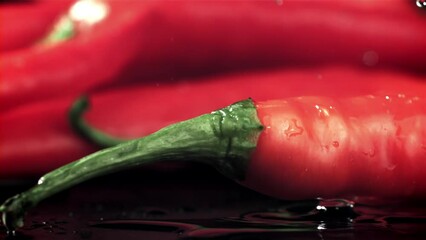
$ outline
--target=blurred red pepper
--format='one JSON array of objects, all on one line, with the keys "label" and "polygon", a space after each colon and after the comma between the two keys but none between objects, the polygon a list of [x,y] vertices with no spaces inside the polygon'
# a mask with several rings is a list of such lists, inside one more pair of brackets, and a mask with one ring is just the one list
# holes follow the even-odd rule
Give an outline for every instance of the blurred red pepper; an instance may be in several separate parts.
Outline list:
[{"label": "blurred red pepper", "polygon": [[[93,108],[87,114],[88,121],[95,126],[115,136],[130,138],[144,136],[172,123],[196,116],[203,113],[216,109],[230,102],[249,97],[264,100],[304,95],[331,96],[342,96],[346,97],[365,94],[424,94],[426,90],[426,83],[419,78],[396,74],[391,72],[375,73],[336,68],[337,69],[319,69],[302,72],[298,70],[252,74],[243,74],[175,82],[158,86],[154,84],[148,86],[124,88],[93,95]],[[95,147],[89,145],[72,131],[67,121],[67,111],[73,100],[66,97],[42,103],[35,103],[4,113],[0,117],[0,178],[11,178],[35,176],[53,169],[94,151]]]},{"label": "blurred red pepper", "polygon": [[8,1],[0,3],[0,51],[3,55],[4,52],[29,47],[42,40],[44,36],[46,36],[53,26],[54,22],[66,11],[75,0],[61,0],[57,1],[47,0],[31,0],[29,1]]},{"label": "blurred red pepper", "polygon": [[231,70],[283,66],[304,66],[338,64],[346,64],[364,67],[403,69],[422,74],[426,72],[426,46],[423,41],[426,37],[426,18],[417,11],[415,2],[394,0],[389,4],[378,1],[244,1],[115,1],[108,1],[110,12],[104,21],[93,28],[91,32],[84,33],[71,40],[52,47],[38,48],[4,54],[0,66],[1,79],[0,92],[0,109],[4,110],[32,102],[63,96],[76,96],[87,90],[125,82],[175,78]]}]

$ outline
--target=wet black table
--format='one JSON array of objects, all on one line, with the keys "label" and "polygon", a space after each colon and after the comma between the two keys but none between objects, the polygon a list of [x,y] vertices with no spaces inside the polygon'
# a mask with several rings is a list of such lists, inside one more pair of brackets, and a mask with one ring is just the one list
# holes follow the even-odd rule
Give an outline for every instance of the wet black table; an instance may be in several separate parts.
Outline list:
[{"label": "wet black table", "polygon": [[[14,237],[7,235],[4,227],[0,225],[0,239],[127,239],[236,239],[363,239],[426,239],[426,219],[423,214],[424,210],[421,206],[411,207],[407,210],[372,209],[359,206],[352,207],[348,202],[338,200],[293,202],[279,200],[265,196],[245,188],[224,177],[211,168],[194,164],[177,166],[169,166],[164,165],[122,172],[95,179],[72,188],[45,201],[29,212],[25,220],[25,227],[19,230]],[[29,187],[35,182],[1,183],[0,201]]]}]

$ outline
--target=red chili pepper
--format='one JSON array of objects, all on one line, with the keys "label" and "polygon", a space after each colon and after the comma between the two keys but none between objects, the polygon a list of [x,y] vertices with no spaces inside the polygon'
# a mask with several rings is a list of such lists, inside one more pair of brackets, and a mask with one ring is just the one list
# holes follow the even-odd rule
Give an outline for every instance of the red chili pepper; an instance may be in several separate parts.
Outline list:
[{"label": "red chili pepper", "polygon": [[63,0],[57,1],[35,0],[33,1],[12,1],[0,3],[0,11],[1,21],[0,34],[1,38],[0,43],[0,51],[2,54],[7,51],[15,50],[32,46],[43,38],[53,26],[53,24],[61,14],[66,11],[74,0]]},{"label": "red chili pepper", "polygon": [[311,199],[319,197],[376,197],[388,199],[409,199],[426,197],[426,161],[426,102],[423,96],[399,94],[400,95],[370,96],[346,98],[302,97],[256,103],[251,100],[242,101],[216,111],[185,121],[168,126],[153,134],[94,153],[57,169],[41,177],[34,187],[5,201],[0,207],[4,224],[9,231],[23,226],[23,217],[26,211],[48,197],[91,178],[127,168],[165,160],[202,162],[213,166],[226,175],[248,187],[281,199]]},{"label": "red chili pepper", "polygon": [[[93,109],[86,114],[88,122],[112,135],[124,138],[134,138],[147,135],[167,125],[190,118],[243,98],[251,97],[261,100],[266,100],[272,98],[281,98],[304,95],[315,95],[339,97],[379,93],[397,94],[403,92],[407,94],[422,94],[426,92],[426,84],[421,79],[387,72],[381,73],[361,72],[343,68],[344,69],[319,69],[301,72],[297,70],[252,74],[243,74],[183,81],[167,84],[132,87],[92,95]],[[0,139],[1,143],[0,152],[0,178],[13,178],[34,176],[46,172],[96,150],[74,134],[68,124],[66,112],[74,99],[61,98],[63,99],[29,105],[0,115]]]},{"label": "red chili pepper", "polygon": [[193,1],[108,1],[111,12],[103,23],[99,23],[92,32],[83,34],[65,43],[42,50],[31,50],[27,52],[6,54],[0,64],[0,71],[2,75],[2,86],[0,90],[1,110],[10,109],[18,105],[63,96],[76,96],[85,91],[109,84],[150,79],[171,78],[237,69],[260,68],[264,67],[335,64],[335,63],[378,68],[406,69],[416,72],[425,73],[426,47],[422,40],[426,38],[425,24],[426,18],[416,10],[416,4],[403,0],[396,0],[384,5],[382,1],[369,2],[361,1],[286,1],[281,5],[274,2],[252,1],[223,1],[219,2]]},{"label": "red chili pepper", "polygon": [[387,198],[426,197],[426,183],[424,179],[426,171],[426,103],[424,98],[400,94],[398,95],[370,96],[338,100],[320,97],[303,97],[280,101],[258,102],[256,106],[258,117],[265,128],[260,137],[244,183],[260,192],[284,199],[302,199],[320,197],[344,197],[367,196]]}]

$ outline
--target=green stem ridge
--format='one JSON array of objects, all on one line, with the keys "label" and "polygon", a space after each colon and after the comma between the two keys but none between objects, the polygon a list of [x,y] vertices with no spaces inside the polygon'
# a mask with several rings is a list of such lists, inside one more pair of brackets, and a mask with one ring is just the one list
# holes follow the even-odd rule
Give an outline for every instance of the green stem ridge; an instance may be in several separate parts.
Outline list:
[{"label": "green stem ridge", "polygon": [[[251,99],[238,102],[223,109],[166,127],[157,132],[143,138],[133,140],[99,151],[63,166],[41,177],[37,185],[24,192],[6,200],[0,208],[3,213],[2,220],[7,229],[12,231],[16,228],[23,226],[23,217],[28,209],[38,204],[43,199],[91,178],[120,170],[153,162],[168,160],[198,161],[210,164],[229,177],[238,180],[243,180],[249,163],[251,153],[256,146],[259,134],[263,128],[257,116],[257,112]],[[84,100],[75,104],[84,104]]]}]

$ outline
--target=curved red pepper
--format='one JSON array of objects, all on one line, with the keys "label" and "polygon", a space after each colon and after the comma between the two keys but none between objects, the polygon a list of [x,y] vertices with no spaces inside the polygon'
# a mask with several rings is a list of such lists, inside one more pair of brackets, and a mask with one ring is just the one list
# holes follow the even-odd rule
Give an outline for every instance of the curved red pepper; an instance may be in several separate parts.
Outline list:
[{"label": "curved red pepper", "polygon": [[40,0],[35,0],[31,1],[12,1],[0,3],[0,14],[1,18],[0,37],[0,51],[2,54],[7,51],[17,50],[23,48],[30,47],[42,39],[51,29],[54,23],[69,7],[74,0],[62,0],[58,1]]},{"label": "curved red pepper", "polygon": [[310,2],[286,1],[281,5],[274,2],[252,1],[241,2],[227,1],[216,2],[194,1],[109,1],[111,14],[91,32],[54,47],[4,55],[0,64],[2,83],[0,90],[0,110],[10,109],[18,105],[66,95],[75,97],[85,91],[107,85],[111,83],[120,84],[131,81],[146,81],[146,79],[174,78],[229,70],[280,66],[318,65],[339,63],[366,67],[405,69],[421,73],[425,73],[426,47],[423,42],[426,37],[425,25],[426,18],[416,11],[416,6],[404,0],[396,0],[389,4],[384,4],[380,1],[369,2],[361,1],[314,1]]},{"label": "curved red pepper", "polygon": [[[134,138],[147,135],[169,124],[196,116],[210,110],[214,110],[230,102],[249,97],[263,100],[304,95],[337,96],[350,96],[385,92],[391,94],[397,94],[401,92],[416,94],[422,94],[426,92],[426,84],[421,79],[392,73],[380,73],[360,72],[349,69],[319,69],[304,72],[296,71],[286,71],[251,74],[243,74],[220,77],[183,81],[168,84],[131,87],[92,95],[93,108],[87,114],[87,120],[96,127],[111,134],[125,138]],[[68,125],[67,112],[74,99],[68,98],[29,105],[0,115],[0,178],[23,177],[33,176],[46,172],[85,155],[96,150],[74,134]]]}]

